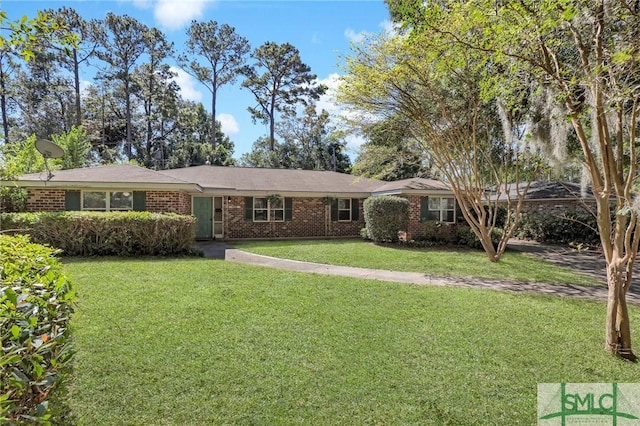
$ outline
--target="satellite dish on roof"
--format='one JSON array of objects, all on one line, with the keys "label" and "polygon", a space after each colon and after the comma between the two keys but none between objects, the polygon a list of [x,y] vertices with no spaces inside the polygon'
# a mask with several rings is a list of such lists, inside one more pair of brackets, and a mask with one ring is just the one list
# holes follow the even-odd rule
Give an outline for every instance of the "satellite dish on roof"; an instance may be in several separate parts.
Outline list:
[{"label": "satellite dish on roof", "polygon": [[49,168],[47,159],[52,158],[59,158],[63,157],[65,153],[63,148],[62,148],[53,142],[45,139],[37,139],[35,142],[35,148],[43,155],[45,162],[45,166],[48,173],[47,180],[50,180],[53,176]]},{"label": "satellite dish on roof", "polygon": [[60,158],[64,156],[64,150],[59,146],[53,142],[45,139],[37,139],[35,143],[36,149],[42,154],[45,159],[52,158]]}]

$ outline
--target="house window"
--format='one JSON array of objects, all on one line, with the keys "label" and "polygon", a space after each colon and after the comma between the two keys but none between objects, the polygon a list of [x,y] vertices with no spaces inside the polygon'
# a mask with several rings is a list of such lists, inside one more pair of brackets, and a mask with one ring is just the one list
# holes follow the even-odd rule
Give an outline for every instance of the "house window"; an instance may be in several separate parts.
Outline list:
[{"label": "house window", "polygon": [[283,222],[285,219],[285,208],[282,199],[254,198],[253,201],[253,220],[256,222]]},{"label": "house window", "polygon": [[338,199],[338,221],[351,221],[351,199],[345,198],[347,199]]},{"label": "house window", "polygon": [[82,209],[90,211],[126,211],[133,210],[133,192],[113,191],[83,191],[82,196]]},{"label": "house window", "polygon": [[447,197],[429,197],[428,202],[427,220],[433,220],[452,223],[455,217],[455,199]]}]

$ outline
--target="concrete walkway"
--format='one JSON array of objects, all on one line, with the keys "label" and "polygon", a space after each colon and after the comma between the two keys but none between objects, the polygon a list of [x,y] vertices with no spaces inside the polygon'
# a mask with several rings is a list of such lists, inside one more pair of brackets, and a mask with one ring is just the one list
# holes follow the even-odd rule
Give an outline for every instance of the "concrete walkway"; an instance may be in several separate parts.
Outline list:
[{"label": "concrete walkway", "polygon": [[[229,261],[293,271],[387,281],[408,283],[418,285],[431,285],[489,289],[495,290],[553,295],[586,299],[607,300],[607,290],[605,285],[592,287],[575,285],[556,285],[544,283],[507,281],[502,280],[439,276],[414,272],[404,272],[321,264],[276,258],[245,252],[234,248],[222,242],[201,242],[196,245],[207,258],[223,259]],[[581,253],[585,258],[564,257],[568,254],[558,247],[556,251],[550,247],[527,245],[528,249],[521,247],[512,247],[569,267],[568,263],[579,266],[582,262],[589,267],[583,267],[581,272],[589,273],[600,278],[604,276],[604,271],[598,274],[598,255]],[[635,291],[630,291],[627,297],[628,302],[640,305],[640,294]],[[569,260],[562,261],[563,257]]]}]

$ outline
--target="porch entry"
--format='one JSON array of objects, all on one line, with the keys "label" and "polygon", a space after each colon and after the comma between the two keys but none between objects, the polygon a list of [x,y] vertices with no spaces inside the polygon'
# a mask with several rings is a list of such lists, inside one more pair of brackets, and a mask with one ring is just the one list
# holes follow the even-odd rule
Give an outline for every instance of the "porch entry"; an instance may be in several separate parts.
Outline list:
[{"label": "porch entry", "polygon": [[224,238],[223,219],[223,197],[193,197],[193,214],[196,218],[196,239],[209,239],[213,238],[220,239]]}]

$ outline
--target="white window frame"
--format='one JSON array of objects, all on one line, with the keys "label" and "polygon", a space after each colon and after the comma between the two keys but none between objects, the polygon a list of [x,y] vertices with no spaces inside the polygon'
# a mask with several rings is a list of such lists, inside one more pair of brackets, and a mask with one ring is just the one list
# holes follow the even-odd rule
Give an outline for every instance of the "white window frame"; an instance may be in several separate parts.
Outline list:
[{"label": "white window frame", "polygon": [[[439,196],[435,197],[429,196],[427,208],[428,213],[437,213],[438,217],[438,221],[445,223],[455,223],[456,217],[456,202],[455,197],[449,197]],[[431,209],[431,202],[436,199],[439,200],[439,209]],[[452,212],[452,221],[444,220],[447,212]],[[446,200],[453,200],[452,208],[446,208]]]},{"label": "white window frame", "polygon": [[[339,198],[337,202],[338,204],[338,221],[341,222],[351,222],[352,220],[352,199],[348,198]],[[341,212],[346,212],[344,211],[348,211],[348,219],[341,219]],[[345,202],[344,201],[348,202],[348,208],[342,207],[341,209],[341,201]]]},{"label": "white window frame", "polygon": [[[88,190],[83,190],[81,193],[81,210],[86,211],[101,211],[105,212],[116,211],[133,211],[133,191],[110,191]],[[85,193],[101,193],[105,194],[105,208],[85,208]],[[130,193],[131,203],[128,208],[111,208],[111,198],[114,193]]]},{"label": "white window frame", "polygon": [[[253,222],[261,223],[272,222],[285,222],[285,204],[283,199],[280,199],[280,207],[274,206],[271,200],[267,197],[253,197]],[[266,220],[256,220],[256,211],[267,211]],[[256,200],[266,200],[266,207],[256,208]],[[281,219],[276,219],[276,212],[281,212]]]}]

